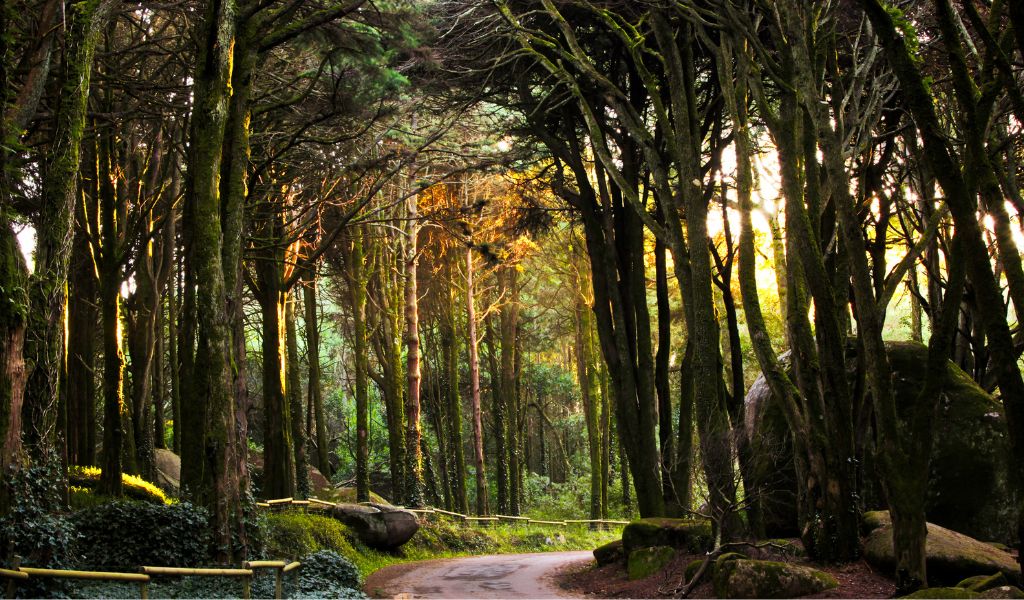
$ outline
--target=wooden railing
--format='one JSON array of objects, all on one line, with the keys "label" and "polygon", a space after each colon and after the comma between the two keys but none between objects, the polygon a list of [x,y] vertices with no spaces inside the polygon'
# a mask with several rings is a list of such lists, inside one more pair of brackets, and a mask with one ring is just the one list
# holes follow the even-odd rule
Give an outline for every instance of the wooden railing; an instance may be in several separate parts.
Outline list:
[{"label": "wooden railing", "polygon": [[150,566],[142,566],[139,573],[121,572],[90,571],[20,567],[16,569],[0,569],[0,579],[7,579],[6,597],[13,599],[17,583],[36,578],[46,578],[126,582],[135,582],[139,584],[140,599],[148,599],[151,580],[155,576],[238,577],[242,583],[242,598],[247,600],[251,598],[251,587],[255,569],[275,569],[275,599],[283,599],[283,576],[301,566],[300,562],[272,561],[249,561],[243,564],[244,568],[193,568]]},{"label": "wooden railing", "polygon": [[[505,522],[516,524],[567,527],[573,525],[583,525],[597,529],[608,529],[612,527],[626,525],[630,521],[601,519],[542,520],[521,516],[498,515],[486,516],[473,516],[434,507],[416,508],[407,508],[400,506],[395,506],[414,513],[421,519],[428,519],[435,514],[460,522],[481,527],[487,527],[494,523]],[[279,509],[294,507],[306,510],[312,509],[316,510],[332,508],[337,504],[313,497],[306,500],[296,500],[289,497],[256,503],[260,508]]]}]

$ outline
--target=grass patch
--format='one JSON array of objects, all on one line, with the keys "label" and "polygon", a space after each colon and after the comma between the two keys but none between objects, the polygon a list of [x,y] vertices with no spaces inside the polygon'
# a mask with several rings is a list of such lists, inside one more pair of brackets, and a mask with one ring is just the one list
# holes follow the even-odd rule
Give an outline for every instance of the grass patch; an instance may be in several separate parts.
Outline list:
[{"label": "grass patch", "polygon": [[270,558],[292,559],[320,550],[332,550],[349,559],[357,568],[362,578],[379,569],[390,565],[413,561],[474,555],[555,551],[589,550],[621,537],[621,529],[617,528],[609,531],[592,531],[584,525],[574,525],[563,528],[549,526],[501,523],[487,528],[469,526],[442,518],[422,524],[416,535],[406,544],[394,552],[384,552],[367,547],[339,521],[327,516],[296,511],[283,511],[267,515],[265,520],[266,534],[266,555]]}]

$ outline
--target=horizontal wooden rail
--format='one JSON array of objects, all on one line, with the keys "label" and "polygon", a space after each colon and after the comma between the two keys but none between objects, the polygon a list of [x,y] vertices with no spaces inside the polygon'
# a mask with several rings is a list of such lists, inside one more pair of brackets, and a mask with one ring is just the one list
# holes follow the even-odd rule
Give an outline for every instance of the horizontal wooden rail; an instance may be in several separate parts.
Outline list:
[{"label": "horizontal wooden rail", "polygon": [[547,525],[562,526],[566,526],[566,523],[564,521],[560,521],[540,520],[529,519],[528,523],[531,524]]},{"label": "horizontal wooden rail", "polygon": [[252,569],[232,568],[190,568],[174,567],[142,566],[142,572],[149,575],[191,576],[216,576],[239,577],[251,577],[253,573]]},{"label": "horizontal wooden rail", "polygon": [[300,567],[301,567],[301,563],[296,561],[289,563],[283,567],[282,572],[287,573]]},{"label": "horizontal wooden rail", "polygon": [[141,582],[148,582],[150,579],[149,575],[138,573],[108,572],[51,569],[24,567],[19,567],[19,571],[30,577],[47,577],[73,579],[90,580],[124,581]]},{"label": "horizontal wooden rail", "polygon": [[19,567],[18,571],[24,574],[26,578],[36,577],[87,580],[114,581],[135,582],[140,585],[140,597],[148,600],[148,586],[150,579],[149,575],[137,573],[111,572],[68,570],[25,567]]},{"label": "horizontal wooden rail", "polygon": [[287,565],[287,561],[275,561],[263,560],[261,561],[247,561],[243,563],[244,569],[274,568],[282,568]]},{"label": "horizontal wooden rail", "polygon": [[280,600],[283,596],[283,575],[291,569],[288,568],[290,564],[298,565],[301,563],[288,563],[285,561],[272,561],[264,560],[262,561],[247,561],[242,564],[247,569],[273,569],[275,572],[275,593],[274,598]]},{"label": "horizontal wooden rail", "polygon": [[14,579],[23,580],[29,578],[29,574],[26,572],[18,570],[0,569],[0,578]]},{"label": "horizontal wooden rail", "polygon": [[[251,596],[251,586],[253,574],[252,569],[218,568],[186,568],[174,567],[142,566],[141,571],[148,575],[187,576],[212,576],[235,577],[241,578],[243,587],[242,596],[243,600],[249,600]],[[143,587],[143,599],[148,597],[147,590]]]}]

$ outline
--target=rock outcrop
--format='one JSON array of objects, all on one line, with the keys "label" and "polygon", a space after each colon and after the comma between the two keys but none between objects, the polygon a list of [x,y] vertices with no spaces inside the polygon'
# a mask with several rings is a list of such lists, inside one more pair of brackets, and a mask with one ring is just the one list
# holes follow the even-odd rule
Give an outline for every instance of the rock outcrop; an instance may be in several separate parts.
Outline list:
[{"label": "rock outcrop", "polygon": [[675,555],[675,549],[667,546],[657,546],[653,547],[636,549],[629,554],[627,565],[627,573],[630,580],[644,579],[662,570],[672,559]]},{"label": "rock outcrop", "polygon": [[838,586],[838,582],[831,575],[812,568],[779,562],[742,559],[734,559],[715,564],[714,589],[717,598],[794,598],[818,593]]},{"label": "rock outcrop", "polygon": [[[998,573],[1003,575],[1006,581],[1015,584],[1021,584],[1021,570],[1015,559],[1009,554],[990,545],[967,536],[929,522],[926,544],[926,562],[929,584],[953,586],[975,576],[991,576]],[[864,557],[870,564],[890,574],[895,572],[895,561],[893,545],[893,528],[886,512],[869,513],[866,522],[873,525],[864,542]]]},{"label": "rock outcrop", "polygon": [[331,514],[351,529],[363,543],[373,548],[384,550],[392,550],[406,543],[420,529],[415,513],[389,505],[375,504],[356,504],[338,503],[331,510]]},{"label": "rock outcrop", "polygon": [[635,549],[659,546],[666,546],[691,552],[703,552],[709,550],[713,541],[710,523],[706,521],[687,519],[659,518],[646,518],[630,522],[623,530],[622,539],[623,549],[628,556]]},{"label": "rock outcrop", "polygon": [[[981,388],[961,369],[949,361],[938,406],[926,508],[928,521],[985,541],[1009,542],[1015,540],[1016,504],[1009,462],[1008,432],[1001,404]],[[796,483],[789,430],[781,410],[761,375],[753,384],[745,399],[745,427],[750,438],[755,484],[762,491],[759,496],[768,535],[775,537],[798,537],[795,495]],[[887,348],[894,375],[896,400],[899,407],[907,407],[924,384],[927,347],[911,342],[888,342]],[[869,509],[885,508],[869,447],[863,459],[864,487],[861,492]],[[788,353],[779,358],[788,365]]]}]

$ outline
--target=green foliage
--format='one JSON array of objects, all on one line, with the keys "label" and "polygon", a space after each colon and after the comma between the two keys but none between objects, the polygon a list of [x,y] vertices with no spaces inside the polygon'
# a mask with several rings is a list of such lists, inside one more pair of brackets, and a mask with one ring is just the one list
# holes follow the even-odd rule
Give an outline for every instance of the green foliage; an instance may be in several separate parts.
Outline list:
[{"label": "green foliage", "polygon": [[[54,455],[38,465],[5,473],[1,484],[6,488],[1,492],[11,499],[10,512],[0,520],[0,562],[11,556],[22,557],[22,565],[46,568],[68,568],[76,562],[75,548],[80,534],[62,511],[61,494],[62,480],[60,462]],[[18,587],[18,594],[28,598],[57,595],[66,586],[59,582],[46,582],[33,581]]]},{"label": "green foliage", "polygon": [[[74,526],[65,516],[61,502],[63,479],[58,458],[52,455],[38,466],[4,472],[3,491],[11,500],[10,512],[0,520],[0,564],[10,556],[21,556],[21,565],[45,568],[70,568],[76,561],[75,545],[80,535]],[[46,597],[61,594],[66,586],[60,581],[33,580],[18,586],[18,593],[23,597]]]},{"label": "green foliage", "polygon": [[361,586],[361,578],[359,572],[353,563],[338,553],[328,550],[322,550],[306,556],[301,559],[302,566],[296,580],[286,594],[291,598],[360,598],[365,597],[359,590]]},{"label": "green foliage", "polygon": [[119,501],[104,504],[75,513],[72,519],[81,535],[79,546],[85,565],[130,568],[146,565],[157,566],[196,566],[208,561],[210,542],[208,535],[206,510],[187,503],[171,505],[159,505],[141,502]]},{"label": "green foliage", "polygon": [[355,554],[353,546],[354,537],[343,524],[334,518],[321,515],[304,513],[297,511],[285,511],[267,516],[265,526],[266,548],[265,552],[267,557],[276,559],[280,558],[295,559],[323,550],[329,550],[345,556],[351,556]]}]

